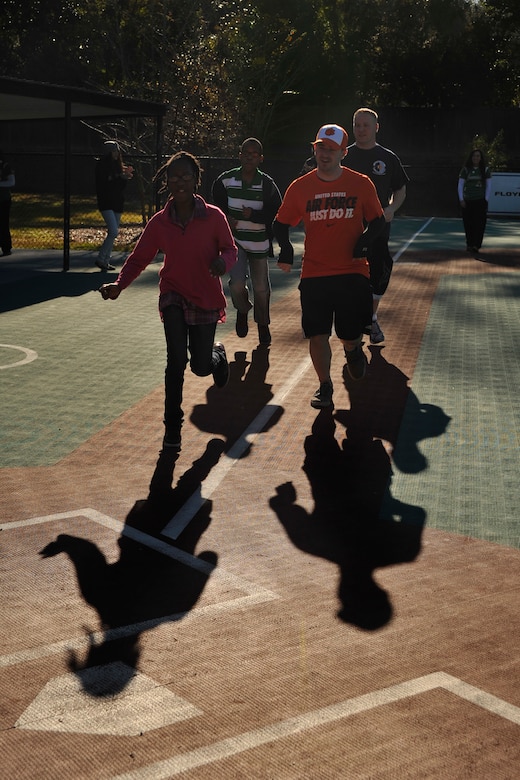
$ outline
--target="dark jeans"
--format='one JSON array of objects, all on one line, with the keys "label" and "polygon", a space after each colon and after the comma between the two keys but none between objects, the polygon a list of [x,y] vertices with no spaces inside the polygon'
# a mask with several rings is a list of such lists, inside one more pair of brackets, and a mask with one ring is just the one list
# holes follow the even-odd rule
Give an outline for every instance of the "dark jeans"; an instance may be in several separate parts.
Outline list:
[{"label": "dark jeans", "polygon": [[488,205],[485,199],[471,200],[466,201],[466,205],[462,210],[462,216],[466,239],[467,246],[473,249],[480,249],[482,245],[487,219],[487,211]]},{"label": "dark jeans", "polygon": [[0,247],[5,254],[11,252],[12,244],[11,235],[9,225],[10,216],[11,200],[9,200],[0,202]]},{"label": "dark jeans", "polygon": [[163,312],[163,322],[166,340],[167,352],[167,361],[165,373],[165,409],[164,422],[167,435],[173,435],[179,432],[182,424],[183,416],[182,406],[184,374],[188,359],[189,349],[191,371],[198,376],[211,375],[219,359],[218,353],[214,353],[213,346],[216,328],[216,323],[188,326],[185,321],[183,309],[179,306],[172,305],[167,307]]}]

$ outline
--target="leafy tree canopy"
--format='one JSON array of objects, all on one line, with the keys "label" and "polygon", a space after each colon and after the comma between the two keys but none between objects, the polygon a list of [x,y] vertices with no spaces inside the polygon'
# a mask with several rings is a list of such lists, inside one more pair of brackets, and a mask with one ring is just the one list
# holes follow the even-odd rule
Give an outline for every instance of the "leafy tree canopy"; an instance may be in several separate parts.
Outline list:
[{"label": "leafy tree canopy", "polygon": [[170,147],[185,146],[200,154],[235,152],[239,141],[248,134],[258,135],[268,143],[298,132],[310,106],[363,105],[449,108],[471,106],[520,107],[520,5],[517,0],[344,0],[243,0],[29,0],[2,0],[3,44],[0,53],[0,71],[2,75],[98,89],[169,104],[165,138]]}]

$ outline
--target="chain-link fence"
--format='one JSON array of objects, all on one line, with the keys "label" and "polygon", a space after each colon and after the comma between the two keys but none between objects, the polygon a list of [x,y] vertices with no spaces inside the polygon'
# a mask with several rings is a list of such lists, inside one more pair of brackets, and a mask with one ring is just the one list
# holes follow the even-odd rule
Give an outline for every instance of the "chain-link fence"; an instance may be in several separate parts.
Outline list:
[{"label": "chain-link fence", "polygon": [[[22,249],[63,249],[66,188],[64,156],[56,153],[29,153],[24,155],[9,156],[9,163],[15,174],[16,184],[12,193],[12,203],[10,224],[14,247]],[[70,184],[70,249],[95,250],[102,242],[106,234],[103,218],[97,208],[95,189],[95,158],[89,155],[76,155],[71,157]],[[134,166],[134,178],[128,183],[125,195],[125,207],[119,235],[115,245],[116,250],[124,250],[135,241],[155,207],[155,192],[152,180],[155,164],[155,158],[142,156],[138,158],[124,158]]]},{"label": "chain-link fence", "polygon": [[[16,177],[11,214],[11,229],[14,247],[18,249],[63,249],[64,238],[65,194],[65,157],[57,153],[30,153],[8,157]],[[70,219],[69,234],[71,250],[96,251],[106,235],[104,221],[97,208],[95,189],[95,159],[92,155],[73,154],[71,159],[70,182]],[[457,196],[456,192],[458,168],[454,166],[414,166],[406,166],[410,181],[407,198],[400,213],[410,216],[458,216]],[[134,166],[134,177],[128,183],[125,195],[125,206],[119,234],[114,246],[115,251],[127,251],[132,247],[147,221],[164,199],[158,201],[157,187],[151,182],[157,166],[154,156],[133,156],[125,153],[125,162]],[[261,168],[272,176],[283,193],[290,182],[300,174],[304,160],[266,160]],[[200,194],[211,201],[211,184],[220,173],[239,164],[237,159],[228,158],[200,157],[203,173]]]}]

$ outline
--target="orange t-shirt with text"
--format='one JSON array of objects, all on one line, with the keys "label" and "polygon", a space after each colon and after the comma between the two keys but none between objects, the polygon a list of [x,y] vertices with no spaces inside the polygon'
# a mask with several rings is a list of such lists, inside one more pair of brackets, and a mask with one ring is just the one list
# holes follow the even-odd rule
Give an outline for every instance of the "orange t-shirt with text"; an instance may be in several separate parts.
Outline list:
[{"label": "orange t-shirt with text", "polygon": [[294,227],[303,219],[305,231],[304,253],[302,263],[301,277],[306,278],[357,273],[369,277],[369,266],[366,259],[353,257],[353,250],[367,223],[383,215],[383,211],[372,181],[366,176],[342,167],[340,177],[330,182],[319,179],[316,169],[292,182],[286,192],[276,218],[280,222]]}]

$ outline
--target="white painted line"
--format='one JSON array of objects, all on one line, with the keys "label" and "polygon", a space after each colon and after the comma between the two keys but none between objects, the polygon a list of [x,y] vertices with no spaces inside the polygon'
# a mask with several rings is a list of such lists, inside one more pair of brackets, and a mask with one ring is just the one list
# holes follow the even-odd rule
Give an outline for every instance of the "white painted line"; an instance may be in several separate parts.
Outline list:
[{"label": "white painted line", "polygon": [[393,257],[394,262],[397,262],[402,254],[404,253],[417,237],[421,233],[429,226],[432,221],[433,221],[434,217],[430,217],[421,227],[420,229],[416,231],[412,237],[403,245]]},{"label": "white painted line", "polygon": [[224,589],[243,591],[247,595],[231,598],[217,603],[195,608],[187,612],[176,613],[107,630],[94,632],[89,636],[74,637],[51,644],[43,645],[0,656],[0,668],[8,667],[73,650],[82,651],[87,650],[91,642],[100,643],[135,635],[151,629],[165,627],[168,631],[172,623],[220,614],[238,609],[244,609],[279,598],[277,594],[244,578],[218,568],[207,562],[174,547],[170,544],[124,524],[91,508],[80,509],[1,524],[0,531],[6,531],[24,527],[74,518],[84,517],[142,544],[194,569],[206,574],[223,585]]},{"label": "white painted line", "polygon": [[275,396],[270,403],[263,408],[222,460],[218,464],[204,481],[201,486],[185,503],[169,522],[162,531],[162,535],[175,540],[185,528],[226,477],[228,473],[235,465],[275,413],[282,405],[285,399],[291,392],[311,365],[310,357],[306,357]]},{"label": "white painted line", "polygon": [[320,727],[372,709],[439,688],[443,689],[469,700],[485,709],[520,724],[520,708],[512,705],[471,686],[448,674],[437,672],[366,694],[320,709],[308,712],[298,716],[237,735],[221,741],[112,777],[111,780],[167,780],[186,771],[228,758],[248,750],[289,737],[310,729]]},{"label": "white painted line", "polygon": [[482,708],[514,723],[520,726],[520,707],[515,706],[487,692],[463,682],[457,678],[445,675],[451,679],[442,686],[454,694]]},{"label": "white painted line", "polygon": [[38,353],[30,349],[23,347],[15,345],[5,344],[0,344],[0,348],[12,349],[20,351],[24,353],[25,357],[13,363],[2,365],[0,365],[0,370],[7,369],[26,364],[32,362],[38,358]]},{"label": "white painted line", "polygon": [[201,607],[197,607],[187,612],[176,613],[104,631],[97,631],[87,636],[73,637],[52,644],[42,645],[13,653],[0,656],[0,668],[5,668],[60,654],[72,650],[80,652],[88,650],[92,643],[99,644],[143,633],[153,629],[164,629],[169,633],[172,625],[180,621],[186,622],[205,617],[210,617],[237,610],[242,610],[279,598],[276,594],[260,587],[252,589],[252,593]]}]

